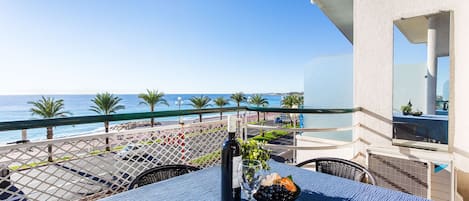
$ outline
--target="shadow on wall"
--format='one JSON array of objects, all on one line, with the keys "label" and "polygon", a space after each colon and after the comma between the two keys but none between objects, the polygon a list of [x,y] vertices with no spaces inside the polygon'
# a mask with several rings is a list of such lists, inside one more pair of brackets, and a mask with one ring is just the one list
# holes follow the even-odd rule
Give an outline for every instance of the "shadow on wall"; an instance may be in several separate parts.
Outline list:
[{"label": "shadow on wall", "polygon": [[469,172],[465,172],[458,170],[456,170],[457,180],[458,181],[457,186],[458,187],[457,191],[463,198],[463,200],[469,200]]}]

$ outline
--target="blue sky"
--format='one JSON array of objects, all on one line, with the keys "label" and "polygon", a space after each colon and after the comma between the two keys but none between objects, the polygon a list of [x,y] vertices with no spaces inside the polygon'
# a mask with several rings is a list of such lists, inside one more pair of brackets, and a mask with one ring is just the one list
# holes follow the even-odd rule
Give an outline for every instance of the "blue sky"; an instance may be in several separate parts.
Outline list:
[{"label": "blue sky", "polygon": [[99,1],[27,1],[5,0],[0,2],[0,63],[2,75],[0,82],[0,94],[49,94],[94,93],[104,91],[116,93],[133,93],[140,92],[147,88],[156,88],[169,93],[230,93],[235,91],[254,92],[283,92],[303,90],[303,72],[314,57],[352,53],[351,45],[317,7],[306,0],[280,0],[276,1],[244,0],[231,1],[215,0],[194,1],[190,0],[130,1],[103,0]]},{"label": "blue sky", "polygon": [[[278,0],[274,1],[256,0],[169,0],[136,1],[122,0],[88,0],[74,1],[52,0],[2,0],[0,4],[0,94],[92,94],[105,91],[116,93],[137,93],[149,88],[159,89],[167,93],[231,93],[235,91],[243,91],[247,93],[303,91],[304,68],[313,68],[313,59],[324,56],[352,54],[352,46],[319,9],[308,0]],[[412,45],[399,33],[395,35],[395,58],[397,63],[423,63],[426,56],[425,45]],[[442,59],[444,66],[449,62]]]}]

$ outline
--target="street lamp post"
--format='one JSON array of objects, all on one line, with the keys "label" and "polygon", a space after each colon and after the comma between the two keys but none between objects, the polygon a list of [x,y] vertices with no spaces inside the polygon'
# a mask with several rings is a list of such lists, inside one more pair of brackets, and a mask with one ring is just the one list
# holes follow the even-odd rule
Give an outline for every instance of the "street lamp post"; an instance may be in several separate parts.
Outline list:
[{"label": "street lamp post", "polygon": [[[181,106],[183,103],[184,102],[181,97],[178,97],[176,101],[175,100],[175,105],[178,105],[178,110],[180,113],[181,107]],[[179,115],[179,124],[183,125],[184,124],[183,117],[182,115]]]},{"label": "street lamp post", "polygon": [[[184,125],[183,116],[181,115],[179,115],[179,124],[181,125],[181,129],[179,133],[177,135],[177,143],[181,148],[180,150],[181,158],[180,158],[183,163],[185,162],[185,138]],[[175,105],[178,105],[178,110],[180,113],[181,107],[181,106],[184,102],[181,97],[178,97],[176,101],[175,100]]]}]

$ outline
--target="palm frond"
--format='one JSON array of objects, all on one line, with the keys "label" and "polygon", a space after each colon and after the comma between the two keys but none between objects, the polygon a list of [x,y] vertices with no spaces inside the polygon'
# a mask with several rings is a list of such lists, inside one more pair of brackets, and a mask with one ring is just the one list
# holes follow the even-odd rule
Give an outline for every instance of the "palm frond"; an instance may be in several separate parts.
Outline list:
[{"label": "palm frond", "polygon": [[90,110],[100,114],[108,115],[114,113],[115,113],[119,110],[125,109],[125,107],[126,106],[118,104],[123,100],[121,98],[107,92],[103,93],[98,93],[95,98],[91,100],[95,105],[90,106]]},{"label": "palm frond", "polygon": [[64,117],[68,114],[72,115],[69,111],[64,111],[64,104],[62,99],[55,100],[54,98],[41,96],[43,97],[37,101],[31,101],[27,102],[33,106],[30,110],[33,116],[34,115],[40,116],[43,118],[47,118]]},{"label": "palm frond", "polygon": [[168,102],[164,98],[165,94],[162,92],[157,91],[159,90],[150,90],[148,88],[146,93],[139,94],[138,97],[143,100],[140,104],[145,104],[151,107],[150,108],[152,111],[154,107],[158,105],[165,105],[169,106]]},{"label": "palm frond", "polygon": [[233,94],[230,96],[231,99],[239,105],[240,103],[248,101],[247,100],[247,99],[244,93],[242,92],[238,92]]},{"label": "palm frond", "polygon": [[200,97],[196,97],[196,96],[190,98],[189,101],[192,103],[188,104],[197,109],[207,108],[205,107],[211,106],[210,102],[211,100],[212,99],[207,96],[205,96],[201,95]]},{"label": "palm frond", "polygon": [[262,97],[263,96],[259,94],[255,94],[249,101],[250,104],[253,104],[257,106],[257,107],[267,105],[269,104],[268,100],[266,98]]},{"label": "palm frond", "polygon": [[224,98],[225,97],[217,97],[216,100],[215,98],[213,102],[216,103],[214,104],[221,108],[224,106],[229,104],[229,100]]}]

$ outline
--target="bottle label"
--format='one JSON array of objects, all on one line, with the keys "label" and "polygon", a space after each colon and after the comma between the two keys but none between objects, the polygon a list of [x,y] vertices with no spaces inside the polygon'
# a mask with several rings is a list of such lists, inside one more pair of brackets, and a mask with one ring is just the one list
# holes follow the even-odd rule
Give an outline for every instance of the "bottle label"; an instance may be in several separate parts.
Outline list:
[{"label": "bottle label", "polygon": [[242,157],[240,156],[237,156],[233,157],[233,171],[232,175],[233,179],[233,183],[232,184],[233,188],[239,188],[240,186],[241,178],[242,174],[240,166],[242,159]]}]

